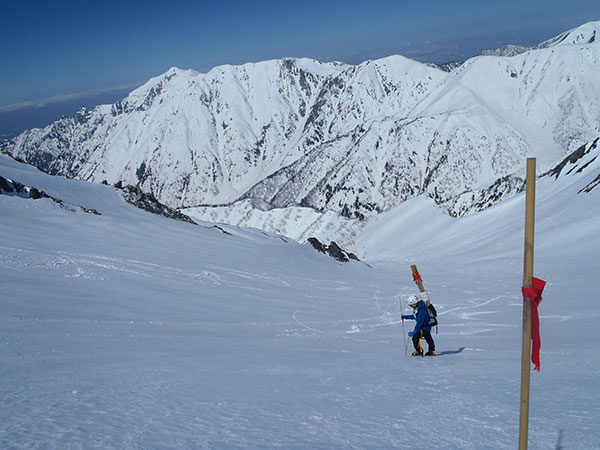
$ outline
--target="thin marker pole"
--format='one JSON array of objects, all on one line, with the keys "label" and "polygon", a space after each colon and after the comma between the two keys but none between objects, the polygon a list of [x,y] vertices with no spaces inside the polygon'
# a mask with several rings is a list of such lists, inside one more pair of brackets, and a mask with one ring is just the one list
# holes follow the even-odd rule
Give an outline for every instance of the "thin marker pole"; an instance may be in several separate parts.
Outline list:
[{"label": "thin marker pole", "polygon": [[[522,348],[521,375],[520,414],[519,441],[519,450],[527,450],[528,444],[529,407],[530,387],[531,331],[532,325],[530,299],[523,297],[523,325]],[[525,225],[524,256],[523,287],[532,288],[534,254],[535,208],[536,158],[527,158],[527,164],[526,187],[526,208]]]},{"label": "thin marker pole", "polygon": [[404,323],[404,319],[403,317],[401,318],[402,324],[402,331],[403,335],[405,352],[405,356],[407,356],[407,350],[408,346],[406,338]]}]

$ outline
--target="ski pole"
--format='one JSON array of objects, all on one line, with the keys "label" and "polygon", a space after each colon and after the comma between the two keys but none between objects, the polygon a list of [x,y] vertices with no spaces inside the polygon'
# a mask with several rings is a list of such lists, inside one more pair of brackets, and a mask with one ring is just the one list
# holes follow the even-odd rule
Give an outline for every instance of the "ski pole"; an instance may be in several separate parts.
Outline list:
[{"label": "ski pole", "polygon": [[402,328],[402,332],[404,343],[405,352],[405,356],[407,356],[407,345],[405,329],[404,324],[404,318],[402,314],[402,304],[400,298],[399,300],[401,316]]},{"label": "ski pole", "polygon": [[404,340],[405,356],[409,356],[407,354],[407,348],[408,348],[407,344],[405,331],[404,326],[404,318],[402,318],[403,338]]}]

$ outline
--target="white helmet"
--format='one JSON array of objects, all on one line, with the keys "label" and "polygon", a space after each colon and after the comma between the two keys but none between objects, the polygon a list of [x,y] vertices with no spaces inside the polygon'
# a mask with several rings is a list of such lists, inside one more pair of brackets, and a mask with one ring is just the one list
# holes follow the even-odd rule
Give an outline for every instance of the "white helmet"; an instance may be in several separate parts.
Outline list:
[{"label": "white helmet", "polygon": [[407,300],[408,305],[413,308],[417,305],[419,301],[418,297],[414,294],[412,294]]}]

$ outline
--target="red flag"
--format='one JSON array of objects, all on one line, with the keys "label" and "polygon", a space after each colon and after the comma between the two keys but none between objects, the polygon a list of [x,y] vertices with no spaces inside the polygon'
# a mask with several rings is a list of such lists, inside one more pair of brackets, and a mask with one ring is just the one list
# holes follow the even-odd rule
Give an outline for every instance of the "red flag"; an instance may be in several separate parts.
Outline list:
[{"label": "red flag", "polygon": [[533,277],[532,278],[532,288],[528,288],[522,287],[523,298],[530,298],[532,317],[532,336],[531,334],[532,342],[532,361],[535,365],[534,370],[539,371],[540,369],[540,350],[541,344],[539,328],[539,319],[538,306],[542,299],[542,295],[541,295],[546,284],[546,281]]}]

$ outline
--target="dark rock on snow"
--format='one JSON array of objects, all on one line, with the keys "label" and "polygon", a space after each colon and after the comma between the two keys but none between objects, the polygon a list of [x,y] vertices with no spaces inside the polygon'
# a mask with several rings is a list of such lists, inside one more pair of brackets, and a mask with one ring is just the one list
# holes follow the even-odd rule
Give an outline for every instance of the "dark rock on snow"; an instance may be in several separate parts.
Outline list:
[{"label": "dark rock on snow", "polygon": [[326,254],[335,259],[341,262],[347,262],[350,260],[354,260],[359,261],[359,259],[356,255],[341,248],[337,243],[333,241],[327,246],[323,244],[315,237],[312,237],[307,240],[317,251]]}]

